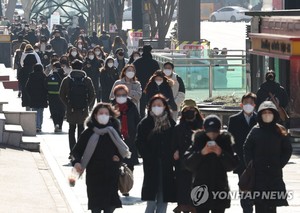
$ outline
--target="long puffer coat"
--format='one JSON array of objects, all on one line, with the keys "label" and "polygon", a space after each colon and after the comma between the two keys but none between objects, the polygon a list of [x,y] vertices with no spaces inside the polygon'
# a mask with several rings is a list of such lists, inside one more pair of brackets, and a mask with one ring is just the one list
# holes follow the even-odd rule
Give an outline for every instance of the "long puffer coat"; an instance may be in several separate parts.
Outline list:
[{"label": "long puffer coat", "polygon": [[215,140],[217,144],[222,150],[221,156],[217,156],[214,152],[206,155],[202,155],[201,151],[210,139],[202,129],[194,134],[193,144],[185,154],[185,164],[188,169],[193,172],[194,179],[193,184],[193,188],[200,186],[205,186],[206,189],[208,194],[207,201],[196,207],[198,209],[212,209],[217,208],[224,209],[230,207],[230,197],[231,196],[226,196],[225,200],[218,197],[214,197],[214,194],[219,193],[226,194],[228,195],[229,189],[227,173],[228,171],[232,171],[238,164],[238,160],[235,156],[232,148],[233,142],[232,136],[228,133],[224,132],[219,135]]}]

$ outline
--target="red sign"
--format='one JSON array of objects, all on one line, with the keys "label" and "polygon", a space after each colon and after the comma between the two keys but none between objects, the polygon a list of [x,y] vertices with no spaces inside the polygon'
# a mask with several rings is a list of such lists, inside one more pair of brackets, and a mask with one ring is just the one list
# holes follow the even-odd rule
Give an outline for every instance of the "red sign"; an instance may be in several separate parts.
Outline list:
[{"label": "red sign", "polygon": [[273,6],[274,10],[282,10],[283,8],[283,1],[281,0],[273,0]]}]

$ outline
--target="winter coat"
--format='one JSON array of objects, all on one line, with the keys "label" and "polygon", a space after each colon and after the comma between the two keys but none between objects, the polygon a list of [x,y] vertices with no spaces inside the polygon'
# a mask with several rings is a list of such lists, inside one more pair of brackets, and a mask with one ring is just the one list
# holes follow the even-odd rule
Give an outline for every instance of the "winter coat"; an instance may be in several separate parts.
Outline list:
[{"label": "winter coat", "polygon": [[[113,206],[117,208],[121,207],[121,202],[119,198],[118,191],[118,183],[120,162],[113,161],[112,159],[115,154],[122,160],[117,148],[114,143],[110,138],[109,134],[105,134],[99,138],[99,140],[94,152],[86,168],[86,180],[88,200],[88,208],[91,209],[97,208],[104,209]],[[71,153],[75,160],[71,162],[74,165],[80,162],[88,142],[93,133],[93,127],[102,128],[109,126],[113,126],[115,130],[119,132],[119,127],[118,122],[115,118],[111,118],[107,125],[100,125],[97,121],[91,120],[87,123],[87,127],[81,135],[78,141],[74,147]]]},{"label": "winter coat", "polygon": [[230,197],[226,197],[226,199],[214,198],[212,192],[218,193],[216,192],[228,193],[230,189],[228,183],[227,171],[232,171],[238,164],[237,160],[234,155],[232,147],[233,140],[230,134],[223,132],[217,137],[215,141],[222,150],[221,156],[217,156],[214,152],[206,155],[202,155],[201,151],[205,146],[210,139],[202,129],[194,134],[193,144],[185,154],[185,163],[186,167],[189,171],[193,172],[194,180],[192,186],[194,188],[198,186],[206,185],[208,190],[209,196],[207,201],[199,206],[196,206],[197,209],[212,209],[216,207],[223,209],[230,207]]},{"label": "winter coat", "polygon": [[37,62],[35,55],[31,54],[29,54],[25,57],[24,61],[24,65],[21,69],[19,73],[19,77],[18,79],[20,83],[22,90],[22,106],[25,107],[30,105],[29,98],[27,91],[25,88],[26,84],[28,80],[29,76],[30,73],[33,72],[33,67]]},{"label": "winter coat", "polygon": [[112,67],[112,68],[107,67],[107,65],[101,69],[100,76],[100,81],[102,92],[102,101],[105,102],[110,102],[109,95],[110,97],[111,90],[116,80],[120,79],[119,78],[116,68]]},{"label": "winter coat", "polygon": [[[126,113],[127,117],[128,133],[128,138],[124,138],[125,143],[126,143],[130,150],[132,154],[130,159],[125,158],[124,161],[126,164],[131,166],[140,164],[139,163],[138,158],[138,154],[135,142],[135,139],[137,130],[137,126],[140,121],[140,118],[137,107],[135,105],[130,99],[127,99],[127,101],[128,109]],[[118,109],[118,105],[114,99],[112,102],[112,103],[116,108],[117,109]],[[121,122],[122,112],[118,118],[121,124]]]},{"label": "winter coat", "polygon": [[38,54],[33,50],[29,51],[27,51],[22,54],[20,61],[21,66],[25,66],[25,60],[28,55],[34,55],[36,59],[36,63],[37,63],[41,64],[41,60]]},{"label": "winter coat", "polygon": [[47,36],[46,37],[47,41],[50,37],[50,32],[48,28],[47,27],[45,28],[41,28],[40,31],[41,35]]},{"label": "winter coat", "polygon": [[114,88],[118,85],[123,85],[127,86],[127,87],[129,91],[128,95],[131,99],[131,100],[138,108],[139,110],[139,104],[142,93],[141,85],[139,81],[132,81],[128,82],[124,79],[126,78],[122,78],[122,79],[117,80],[112,87],[112,89],[110,95],[110,99],[112,99],[114,98],[114,94],[113,92]]},{"label": "winter coat", "polygon": [[94,60],[86,59],[86,61],[84,63],[83,69],[86,73],[88,77],[90,77],[93,83],[95,90],[96,94],[100,93],[99,92],[100,84],[100,69],[102,66],[104,61],[95,59]]},{"label": "winter coat", "polygon": [[235,143],[233,146],[233,148],[235,152],[238,156],[240,160],[239,162],[239,166],[234,170],[234,173],[241,175],[245,169],[246,168],[243,159],[243,146],[245,141],[248,134],[252,128],[252,127],[256,125],[256,119],[257,113],[256,115],[255,111],[250,119],[250,123],[248,124],[247,122],[243,111],[229,117],[228,130],[228,132],[230,132],[234,138]]},{"label": "winter coat", "polygon": [[256,95],[257,95],[256,105],[257,109],[263,101],[270,100],[269,92],[271,92],[279,102],[279,105],[284,108],[287,107],[289,101],[288,100],[288,96],[285,90],[279,83],[272,81],[267,81],[263,83],[258,90]]},{"label": "winter coat", "polygon": [[173,153],[178,150],[179,154],[179,160],[175,161],[175,167],[177,193],[177,200],[178,204],[183,205],[191,205],[191,195],[190,197],[192,182],[192,172],[189,171],[185,168],[184,163],[184,155],[185,153],[192,144],[192,141],[193,129],[197,129],[202,128],[202,122],[192,123],[184,121],[180,121],[180,123],[175,126],[173,133]]},{"label": "winter coat", "polygon": [[143,163],[144,177],[142,189],[142,200],[150,201],[154,201],[158,192],[159,178],[158,176],[159,172],[159,168],[160,162],[162,165],[162,170],[163,202],[176,202],[176,196],[175,177],[173,168],[174,160],[173,162],[172,139],[172,134],[175,123],[171,118],[169,119],[171,124],[170,128],[160,133],[152,133],[154,126],[154,120],[151,115],[147,114],[149,115],[140,121],[137,128],[136,144],[140,154],[143,159]]},{"label": "winter coat", "polygon": [[114,68],[115,66],[117,70],[119,75],[121,74],[123,68],[129,63],[129,59],[125,58],[123,58],[123,60],[124,66],[120,66],[119,68],[119,63],[120,63],[118,59],[116,57],[114,60]]},{"label": "winter coat", "polygon": [[[253,127],[248,136],[245,142],[244,147],[244,154],[245,166],[252,160],[253,160],[255,171],[255,182],[254,191],[259,191],[286,192],[285,185],[283,179],[282,169],[288,162],[291,156],[292,152],[292,147],[290,142],[287,136],[284,136],[278,133],[277,127],[284,128],[278,124],[268,125],[261,125],[261,124]],[[288,205],[286,199],[270,199],[265,201],[263,202],[269,206],[284,206]],[[259,203],[262,201],[258,196],[255,202]]]},{"label": "winter coat", "polygon": [[112,49],[114,56],[116,59],[116,54],[115,53],[117,49],[122,48],[124,51],[124,57],[127,58],[128,58],[128,49],[126,45],[124,44],[118,44],[114,46],[113,45]]},{"label": "winter coat", "polygon": [[54,51],[58,56],[61,56],[66,53],[68,48],[68,44],[65,38],[61,37],[57,38],[55,38],[51,39],[50,44],[51,44]]},{"label": "winter coat", "polygon": [[178,111],[185,98],[185,86],[183,81],[181,77],[179,77],[176,73],[172,73],[171,80],[172,78],[173,83],[172,87],[171,87],[175,103],[176,103],[177,107],[177,111],[173,111],[172,116],[175,121],[177,120],[178,116]]},{"label": "winter coat", "polygon": [[[88,107],[94,100],[95,96],[94,87],[92,82],[90,78],[86,76],[86,72],[79,70],[74,70],[70,72],[69,76],[65,77],[62,82],[60,88],[60,97],[65,106],[66,106],[67,112],[66,114],[67,120],[70,124],[83,124],[85,120],[88,116]],[[85,109],[77,109],[73,110],[69,103],[68,97],[70,89],[70,81],[71,81],[70,77],[77,77],[75,78],[81,77],[85,77],[85,81],[87,89],[88,97],[88,105]]]},{"label": "winter coat", "polygon": [[48,106],[47,97],[46,79],[46,75],[42,72],[33,72],[29,74],[29,77],[26,86],[26,90],[30,98],[29,105],[32,108],[45,108]]},{"label": "winter coat", "polygon": [[141,84],[143,90],[144,90],[150,78],[154,73],[156,71],[160,69],[158,62],[156,60],[152,59],[152,55],[150,54],[143,54],[141,58],[137,59],[133,64],[135,66],[136,70],[136,75]]},{"label": "winter coat", "polygon": [[32,46],[34,46],[37,41],[38,43],[38,39],[37,36],[36,36],[34,31],[30,31],[29,33],[28,31],[28,34],[24,36],[25,39],[29,41]]},{"label": "winter coat", "polygon": [[174,111],[178,110],[177,109],[177,106],[174,100],[174,98],[171,87],[168,82],[164,81],[161,85],[157,85],[155,81],[151,81],[147,87],[147,91],[145,91],[145,92],[147,99],[147,104],[151,98],[155,95],[157,94],[161,94],[165,96],[171,109]]}]

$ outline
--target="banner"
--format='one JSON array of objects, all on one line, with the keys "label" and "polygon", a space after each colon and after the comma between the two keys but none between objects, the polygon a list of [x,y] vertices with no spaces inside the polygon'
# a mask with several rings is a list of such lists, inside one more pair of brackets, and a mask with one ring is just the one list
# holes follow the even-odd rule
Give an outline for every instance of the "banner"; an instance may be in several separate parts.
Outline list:
[{"label": "banner", "polygon": [[142,30],[129,30],[128,33],[127,45],[128,51],[128,55],[130,56],[132,52],[138,49],[139,45],[139,40],[143,39],[143,34]]}]

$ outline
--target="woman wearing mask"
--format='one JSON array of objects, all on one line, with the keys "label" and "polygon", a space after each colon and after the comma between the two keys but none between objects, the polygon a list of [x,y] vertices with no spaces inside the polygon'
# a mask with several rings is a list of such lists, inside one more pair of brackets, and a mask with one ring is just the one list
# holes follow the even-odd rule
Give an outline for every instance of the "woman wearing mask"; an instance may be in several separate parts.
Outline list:
[{"label": "woman wearing mask", "polygon": [[117,114],[112,108],[110,104],[104,103],[98,103],[93,110],[86,122],[87,127],[81,135],[78,142],[74,147],[71,153],[72,157],[72,163],[77,172],[81,174],[86,168],[86,180],[88,200],[88,209],[90,209],[92,213],[100,213],[104,210],[104,213],[110,213],[114,212],[115,208],[121,208],[121,202],[118,193],[118,183],[120,162],[124,158],[130,157],[130,153],[128,147],[121,139],[119,129],[119,123],[116,118]]},{"label": "woman wearing mask", "polygon": [[72,47],[72,49],[71,47],[68,54],[68,58],[71,63],[76,59],[81,60],[79,61],[83,61],[83,58],[76,47]]},{"label": "woman wearing mask", "polygon": [[173,168],[172,134],[175,124],[174,120],[172,119],[166,98],[159,94],[157,94],[151,98],[149,103],[148,114],[139,124],[137,128],[136,144],[139,152],[143,160],[144,177],[142,191],[142,200],[148,201],[145,213],[152,213],[156,212],[165,213],[167,210],[167,202],[173,202],[176,200],[175,179]]},{"label": "woman wearing mask", "polygon": [[46,78],[46,76],[43,70],[43,66],[41,64],[37,64],[33,66],[33,71],[34,72],[30,73],[26,86],[26,89],[30,98],[30,102],[29,106],[35,111],[37,112],[36,117],[36,132],[41,132],[43,120],[43,114],[44,108],[48,107],[47,98],[47,89],[45,84]]},{"label": "woman wearing mask", "polygon": [[103,68],[101,69],[100,74],[100,81],[102,93],[102,102],[110,103],[110,100],[109,98],[111,90],[116,80],[118,80],[118,74],[116,69],[114,66],[114,60],[112,57],[108,57],[105,61],[105,64]]},{"label": "woman wearing mask", "polygon": [[[120,112],[120,116],[117,118],[120,120],[121,126],[121,133],[123,137],[125,142],[129,148],[132,154],[130,159],[124,159],[124,161],[133,172],[134,168],[134,165],[138,165],[139,163],[138,158],[137,149],[134,142],[135,141],[136,131],[137,126],[140,120],[139,114],[137,108],[133,102],[128,97],[129,92],[127,87],[124,85],[119,85],[115,87],[113,91],[115,99],[112,102],[115,108],[116,109]],[[122,195],[128,196],[128,194],[124,194]]]},{"label": "woman wearing mask", "polygon": [[62,56],[61,56],[59,61],[61,65],[61,67],[64,71],[64,74],[67,75],[72,71],[72,66],[71,68],[68,56],[64,55]]},{"label": "woman wearing mask", "polygon": [[[255,183],[253,191],[258,193],[260,196],[256,196],[254,201],[256,213],[276,213],[276,206],[286,206],[288,205],[286,197],[281,196],[286,193],[285,184],[282,177],[282,170],[289,160],[292,153],[292,147],[287,135],[287,131],[284,127],[277,123],[279,119],[279,114],[275,105],[270,101],[264,101],[259,107],[257,117],[258,125],[254,126],[248,135],[244,145],[244,157],[245,163],[247,166],[251,160],[255,169]],[[272,198],[262,197],[262,193],[267,193],[272,191],[272,195],[276,194],[276,197],[272,196]]]},{"label": "woman wearing mask", "polygon": [[145,92],[148,101],[149,100],[156,94],[161,94],[165,96],[169,105],[173,112],[177,110],[177,106],[174,100],[174,98],[171,87],[172,87],[173,83],[171,80],[167,79],[164,73],[160,70],[158,70],[153,74],[145,88],[144,92]]},{"label": "woman wearing mask", "polygon": [[116,36],[112,45],[112,53],[114,54],[114,58],[118,57],[117,56],[117,52],[116,54],[117,49],[121,48],[122,50],[123,48],[124,53],[124,57],[127,58],[128,58],[128,50],[125,44],[125,43],[121,37],[117,36]]},{"label": "woman wearing mask", "polygon": [[95,53],[98,58],[103,60],[104,61],[106,59],[107,55],[99,45],[98,45],[93,48],[95,49],[93,49]]},{"label": "woman wearing mask", "polygon": [[[163,66],[163,71],[165,75],[168,79],[173,81],[172,87],[173,97],[174,95],[174,100],[177,106],[177,108],[178,110],[180,106],[185,98],[185,86],[183,81],[174,71],[174,64],[170,62],[166,62]],[[174,120],[176,121],[178,117],[178,111],[173,111],[172,114]]]},{"label": "woman wearing mask", "polygon": [[130,56],[128,64],[131,64],[142,56],[140,54],[138,51],[133,51],[131,55]]},{"label": "woman wearing mask", "polygon": [[131,100],[138,108],[139,110],[139,103],[142,93],[141,85],[139,81],[137,79],[135,75],[136,71],[134,66],[132,65],[126,65],[123,69],[120,76],[120,79],[115,82],[112,88],[112,90],[110,94],[110,99],[113,99],[114,97],[114,88],[118,85],[123,84],[121,85],[126,85],[129,91],[129,92],[128,96],[132,99]]},{"label": "woman wearing mask", "polygon": [[[221,121],[219,117],[215,115],[210,115],[205,118],[203,125],[204,130],[198,130],[193,135],[193,141],[192,145],[184,155],[184,164],[189,171],[193,173],[193,177],[191,199],[198,213],[224,213],[226,208],[230,208],[230,199],[227,172],[232,170],[237,166],[238,162],[237,157],[235,157],[232,147],[234,142],[230,133],[225,132],[221,132]],[[205,196],[207,202],[202,202],[199,199],[199,193],[203,192],[203,197]],[[225,194],[225,198],[220,196],[215,197],[213,194],[221,193]]]},{"label": "woman wearing mask", "polygon": [[191,199],[191,195],[192,173],[185,168],[184,163],[184,154],[192,144],[192,136],[195,131],[203,128],[203,119],[197,106],[195,101],[191,99],[188,99],[183,102],[179,124],[176,125],[173,132],[173,146],[175,151],[173,156],[175,161],[177,197],[177,201],[178,205],[173,211],[176,213],[183,212],[185,213],[190,212],[195,213],[196,211],[192,204]]},{"label": "woman wearing mask", "polygon": [[[93,83],[96,94],[97,103],[98,102],[100,102],[100,90],[99,92],[100,84],[100,69],[103,65],[104,64],[103,60],[97,58],[97,57],[93,50],[89,50],[88,53],[88,54],[83,65],[83,69],[86,73],[88,77],[90,77]],[[93,104],[94,106],[94,101]],[[92,105],[91,107],[93,107]]]}]

